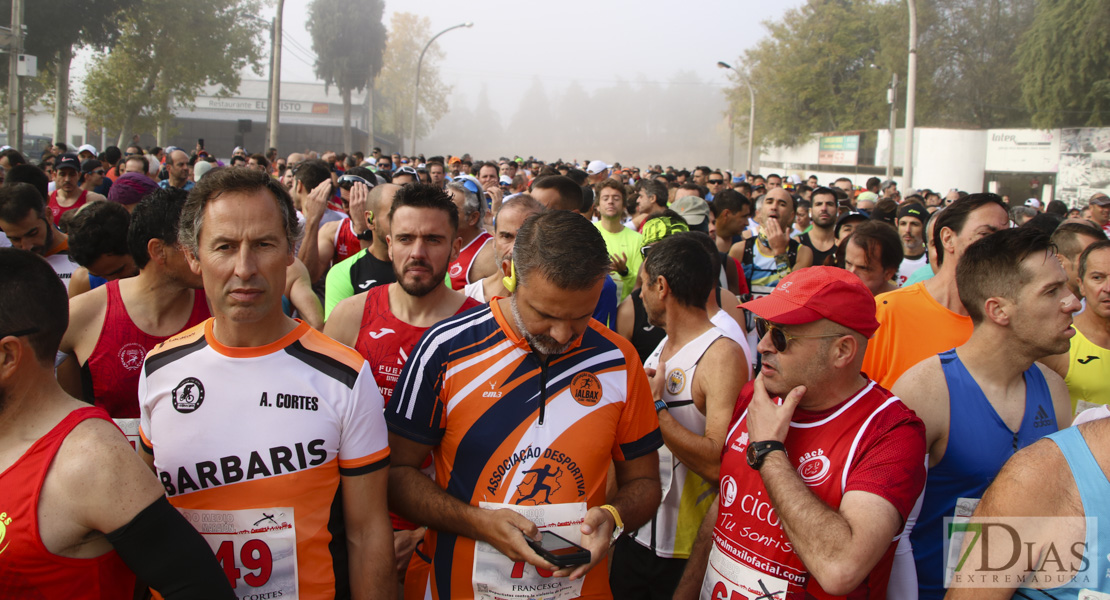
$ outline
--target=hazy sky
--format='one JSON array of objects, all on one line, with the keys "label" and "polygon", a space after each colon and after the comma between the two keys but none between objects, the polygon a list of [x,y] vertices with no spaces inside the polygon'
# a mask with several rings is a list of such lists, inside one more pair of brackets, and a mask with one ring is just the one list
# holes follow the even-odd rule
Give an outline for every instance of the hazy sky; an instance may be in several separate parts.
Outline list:
[{"label": "hazy sky", "polygon": [[[432,34],[451,26],[471,20],[473,28],[453,30],[436,40],[446,56],[441,64],[441,78],[472,106],[482,84],[486,84],[494,109],[500,112],[504,121],[516,110],[524,89],[538,73],[550,89],[562,89],[572,80],[578,80],[588,91],[617,79],[667,81],[679,70],[691,70],[707,83],[706,92],[717,94],[727,83],[724,70],[715,66],[717,61],[734,63],[741,52],[767,34],[762,21],[781,18],[787,9],[802,4],[802,0],[749,0],[664,2],[660,0],[622,1],[565,0],[556,3],[497,0],[422,0],[408,3],[386,0],[385,22],[388,27],[393,11],[411,12],[431,18]],[[306,50],[313,45],[304,25],[310,0],[285,0],[284,17],[286,34]],[[296,48],[287,48],[283,53],[283,81],[315,81],[310,58]],[[260,16],[273,17],[273,8]]]}]

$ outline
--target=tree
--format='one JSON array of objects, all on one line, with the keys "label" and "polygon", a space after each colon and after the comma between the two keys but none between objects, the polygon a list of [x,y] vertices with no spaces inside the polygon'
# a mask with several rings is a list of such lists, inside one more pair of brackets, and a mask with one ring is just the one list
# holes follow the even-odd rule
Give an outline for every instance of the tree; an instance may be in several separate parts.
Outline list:
[{"label": "tree", "polygon": [[[393,13],[386,47],[384,64],[376,84],[381,93],[382,102],[375,104],[384,132],[398,142],[398,151],[404,147],[404,140],[412,122],[412,104],[417,63],[422,49],[432,35],[429,18],[404,12]],[[453,88],[440,81],[438,63],[443,57],[443,52],[433,44],[425,54],[421,69],[420,93],[420,113],[417,119],[416,136],[421,137],[427,135],[448,109],[447,98]]]},{"label": "tree", "polygon": [[[350,123],[351,113],[351,94],[353,90],[363,91],[382,70],[387,35],[382,19],[385,4],[380,0],[366,0],[353,9],[350,2],[342,0],[314,0],[310,6],[307,28],[313,39],[313,50],[317,56],[315,70],[317,77],[324,81],[326,87],[333,85],[339,88],[343,101],[343,135],[344,153],[352,153],[352,144]],[[371,130],[369,144],[374,145]]]},{"label": "tree", "polygon": [[1038,0],[1033,25],[1020,43],[1018,51],[1018,69],[1022,76],[1022,97],[1032,116],[1033,124],[1038,127],[1104,126],[1110,123],[1110,40],[1106,35],[1110,22],[1110,4],[1103,0]]},{"label": "tree", "polygon": [[158,127],[160,145],[164,145],[167,125],[173,117],[172,104],[188,108],[194,105],[196,97],[206,85],[221,86],[216,95],[227,96],[236,91],[241,80],[240,72],[248,66],[260,75],[263,21],[244,17],[258,12],[260,0],[192,0],[188,3],[140,0],[135,9],[119,16],[119,38],[112,52],[94,59],[86,76],[84,98],[91,126],[119,130],[118,145],[122,146],[130,134]]}]

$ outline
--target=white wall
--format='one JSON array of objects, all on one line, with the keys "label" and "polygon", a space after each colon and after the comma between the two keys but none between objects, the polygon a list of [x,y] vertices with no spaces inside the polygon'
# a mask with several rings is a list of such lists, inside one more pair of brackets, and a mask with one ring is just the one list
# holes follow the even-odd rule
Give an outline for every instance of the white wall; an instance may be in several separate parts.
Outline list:
[{"label": "white wall", "polygon": [[[915,129],[914,170],[912,187],[919,189],[927,188],[944,193],[953,188],[972,193],[985,191],[985,175],[987,130]],[[900,189],[907,187],[900,184]]]},{"label": "white wall", "polygon": [[[53,110],[49,110],[39,104],[24,112],[24,135],[54,136],[54,117]],[[86,124],[85,118],[75,115],[71,109],[67,121],[67,138],[64,142],[70,145],[80,145],[85,143],[84,136]],[[74,141],[75,135],[81,141]],[[96,139],[92,143],[96,146]]]}]

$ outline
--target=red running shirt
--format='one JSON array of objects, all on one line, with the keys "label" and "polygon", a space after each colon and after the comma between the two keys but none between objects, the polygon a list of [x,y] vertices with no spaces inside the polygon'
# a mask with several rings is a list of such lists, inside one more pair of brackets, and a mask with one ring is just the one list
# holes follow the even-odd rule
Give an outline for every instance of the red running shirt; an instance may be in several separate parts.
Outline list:
[{"label": "red running shirt", "polygon": [[337,228],[334,242],[335,244],[335,255],[332,261],[335,265],[344,260],[357,253],[361,250],[361,245],[360,241],[352,228],[351,220],[349,217],[343,219]]},{"label": "red running shirt", "polygon": [[[137,327],[132,321],[120,296],[119,280],[106,283],[107,303],[104,323],[96,345],[82,368],[83,399],[107,410],[111,418],[139,418],[138,383],[144,360],[151,349],[173,336],[156,336],[148,334]],[[204,290],[194,290],[193,310],[182,331],[188,330],[209,318],[210,314]]]},{"label": "red running shirt", "polygon": [[[878,495],[891,503],[905,520],[923,488],[926,479],[924,425],[900,399],[870,380],[854,397],[819,414],[797,409],[785,441],[787,455],[810,491],[836,510],[847,491],[859,490]],[[718,516],[713,535],[713,546],[702,589],[711,588],[713,598],[768,594],[791,600],[810,597],[831,598],[809,574],[785,533],[759,473],[747,466],[746,452],[749,441],[746,417],[754,386],[749,382],[741,392],[722,454]],[[843,597],[854,599],[885,599],[895,545],[893,541],[880,561],[857,589]]]},{"label": "red running shirt", "polygon": [[48,206],[49,210],[51,211],[54,225],[59,225],[60,219],[64,213],[72,210],[76,210],[84,206],[87,200],[87,190],[82,190],[76,201],[72,206],[62,207],[57,200],[57,191],[52,192],[49,197]]},{"label": "red running shirt", "polygon": [[466,247],[461,250],[456,260],[450,263],[449,270],[449,274],[452,288],[456,290],[462,290],[466,284],[473,282],[469,279],[469,272],[472,264],[479,251],[493,238],[488,232],[482,231],[478,236],[469,243]]},{"label": "red running shirt", "polygon": [[[355,349],[367,361],[381,394],[388,404],[405,363],[423,334],[429,328],[413,326],[395,317],[390,308],[388,291],[391,285],[382,285],[369,289],[367,295]],[[390,514],[394,529],[415,530],[416,525],[392,513]],[[481,304],[468,296],[456,314],[460,314]],[[430,454],[422,466],[426,469],[430,468],[432,462]]]},{"label": "red running shirt", "polygon": [[114,600],[131,597],[136,577],[114,550],[95,558],[84,559],[61,557],[50,552],[41,540],[37,508],[47,472],[58,450],[68,434],[80,423],[88,419],[109,419],[103,408],[85,407],[73,411],[44,436],[35,442],[20,459],[0,475],[0,597],[27,600],[70,598]]}]

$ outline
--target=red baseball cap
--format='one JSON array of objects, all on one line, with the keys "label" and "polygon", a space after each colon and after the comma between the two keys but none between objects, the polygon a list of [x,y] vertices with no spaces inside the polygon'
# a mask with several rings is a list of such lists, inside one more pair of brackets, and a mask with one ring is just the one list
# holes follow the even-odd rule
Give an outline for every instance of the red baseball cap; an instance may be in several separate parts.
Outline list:
[{"label": "red baseball cap", "polygon": [[795,271],[783,278],[769,295],[739,305],[768,321],[786,325],[798,325],[813,322],[824,318],[848,328],[869,339],[880,326],[875,317],[876,309],[874,298],[870,291],[857,276],[837,267],[815,266]]}]

